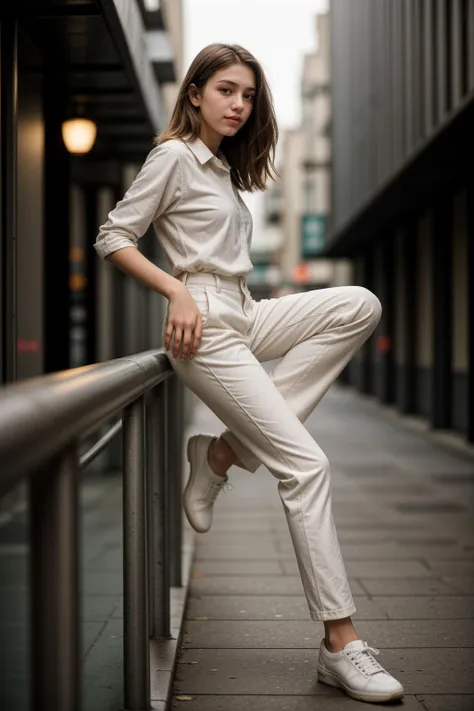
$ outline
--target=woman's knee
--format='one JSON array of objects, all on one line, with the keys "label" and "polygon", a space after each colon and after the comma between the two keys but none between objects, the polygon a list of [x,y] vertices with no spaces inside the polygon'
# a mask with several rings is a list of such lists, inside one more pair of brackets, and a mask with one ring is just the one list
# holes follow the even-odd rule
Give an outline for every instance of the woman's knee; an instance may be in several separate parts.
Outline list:
[{"label": "woman's knee", "polygon": [[298,485],[305,489],[311,481],[318,480],[319,482],[330,477],[330,463],[326,455],[321,451],[316,451],[312,457],[307,456],[305,462],[298,461],[298,469],[293,470],[292,477]]},{"label": "woman's knee", "polygon": [[354,304],[358,306],[360,312],[360,316],[366,321],[367,327],[373,330],[379,322],[382,314],[382,306],[380,301],[376,295],[367,288],[360,286],[350,286],[351,298]]}]

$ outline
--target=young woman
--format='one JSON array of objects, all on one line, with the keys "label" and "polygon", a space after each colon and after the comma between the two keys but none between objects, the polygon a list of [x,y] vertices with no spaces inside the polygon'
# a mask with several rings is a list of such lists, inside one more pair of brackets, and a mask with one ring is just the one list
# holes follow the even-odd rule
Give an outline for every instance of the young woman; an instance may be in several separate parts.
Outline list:
[{"label": "young woman", "polygon": [[[254,302],[245,282],[252,267],[249,255],[252,231],[252,218],[238,191],[264,190],[267,179],[276,173],[273,161],[278,134],[271,94],[261,66],[251,54],[239,45],[211,44],[195,57],[183,81],[169,127],[157,140],[135,181],[101,228],[95,246],[98,254],[169,300],[162,336],[173,369],[229,428],[217,438],[204,434],[189,438],[187,450],[191,468],[183,502],[189,522],[198,533],[210,530],[214,500],[228,479],[227,470],[235,463],[253,473],[263,463],[278,481],[278,489],[286,515],[312,620],[324,622],[325,636],[321,642],[318,667],[319,680],[341,688],[359,700],[378,702],[402,698],[404,689],[373,657],[378,651],[360,640],[351,620],[355,608],[342,559],[331,510],[329,461],[303,424],[343,368],[376,327],[382,311],[379,300],[362,287],[329,288]],[[152,222],[171,268],[171,275],[156,267],[137,250],[137,242]],[[271,376],[262,368],[261,361],[280,359]]]}]

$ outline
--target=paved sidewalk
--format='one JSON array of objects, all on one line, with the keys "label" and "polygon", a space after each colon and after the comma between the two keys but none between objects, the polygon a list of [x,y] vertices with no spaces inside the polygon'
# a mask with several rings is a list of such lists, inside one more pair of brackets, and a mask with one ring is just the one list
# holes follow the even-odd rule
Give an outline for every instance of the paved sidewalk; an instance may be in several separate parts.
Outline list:
[{"label": "paved sidewalk", "polygon": [[[394,423],[379,406],[347,390],[333,388],[309,420],[308,428],[329,456],[333,470],[334,514],[357,608],[355,620],[360,636],[382,651],[379,659],[406,687],[405,701],[390,705],[410,711],[472,711],[474,707],[474,462],[432,445],[428,438]],[[235,467],[230,473],[234,491],[223,493],[217,502],[213,528],[208,534],[198,536],[180,660],[175,678],[172,708],[193,711],[344,711],[369,707],[315,681],[318,651],[324,625],[310,620],[285,519],[273,477],[262,466],[254,476]],[[221,424],[205,406],[198,406],[196,431],[221,432]]]}]

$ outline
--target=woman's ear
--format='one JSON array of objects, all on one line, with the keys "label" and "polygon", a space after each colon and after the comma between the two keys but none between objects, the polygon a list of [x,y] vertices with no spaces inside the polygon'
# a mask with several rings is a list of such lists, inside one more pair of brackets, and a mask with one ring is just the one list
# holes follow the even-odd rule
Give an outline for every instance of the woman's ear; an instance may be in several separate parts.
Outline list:
[{"label": "woman's ear", "polygon": [[191,102],[195,107],[199,107],[200,105],[200,98],[199,91],[195,84],[191,84],[188,89],[188,96]]}]

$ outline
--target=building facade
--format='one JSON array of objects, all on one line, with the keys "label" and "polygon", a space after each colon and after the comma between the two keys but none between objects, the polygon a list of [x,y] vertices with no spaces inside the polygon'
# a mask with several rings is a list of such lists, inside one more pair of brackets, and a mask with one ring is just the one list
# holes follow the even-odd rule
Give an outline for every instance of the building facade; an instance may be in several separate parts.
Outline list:
[{"label": "building facade", "polygon": [[[0,207],[1,218],[0,325],[1,329],[0,382],[5,383],[154,347],[161,328],[153,327],[162,309],[161,298],[143,289],[109,265],[100,263],[93,247],[98,226],[125,191],[152,146],[153,137],[166,126],[182,71],[181,1],[133,0],[85,0],[79,3],[68,0],[20,0],[13,5],[4,3],[0,12],[1,52],[1,184]],[[88,129],[97,131],[90,150],[75,144],[83,134],[70,134],[68,148],[62,134],[71,119],[87,120]],[[152,259],[160,260],[155,238],[146,235],[142,247]]]},{"label": "building facade", "polygon": [[376,334],[351,363],[348,377],[353,385],[404,412],[420,416],[433,428],[451,430],[474,442],[474,357],[473,288],[474,258],[472,128],[474,117],[474,4],[469,0],[358,0],[332,0],[331,7],[332,81],[333,200],[331,226],[325,253],[329,257],[345,257],[354,260],[356,282],[373,290],[381,300],[385,311]]},{"label": "building facade", "polygon": [[330,127],[332,110],[330,76],[329,27],[329,14],[318,14],[314,16],[317,47],[314,52],[304,54],[301,82],[302,121],[300,127],[284,132],[283,143],[281,201],[281,219],[283,238],[279,254],[283,289],[310,289],[348,283],[351,277],[349,261],[328,259],[323,255],[330,217],[332,156]]}]

